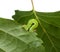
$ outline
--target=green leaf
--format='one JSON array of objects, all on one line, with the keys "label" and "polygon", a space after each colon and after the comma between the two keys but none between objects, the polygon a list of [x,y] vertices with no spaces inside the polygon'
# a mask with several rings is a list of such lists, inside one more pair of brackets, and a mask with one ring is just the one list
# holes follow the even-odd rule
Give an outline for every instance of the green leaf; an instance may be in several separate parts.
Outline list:
[{"label": "green leaf", "polygon": [[54,12],[47,12],[49,13],[45,12],[37,12],[33,10],[31,11],[22,11],[16,10],[15,13],[16,14],[12,16],[16,22],[20,23],[21,24],[26,24],[29,20],[30,19],[34,18],[37,19],[38,23],[39,21],[39,25],[37,29],[36,30],[37,34],[38,32],[38,37],[42,39],[44,42],[45,43],[43,43],[46,49],[46,52],[60,52],[60,11]]},{"label": "green leaf", "polygon": [[6,52],[1,49],[0,50],[0,51],[1,52]]},{"label": "green leaf", "polygon": [[16,10],[15,12],[15,16],[14,14],[13,17],[18,23],[22,24],[22,25],[27,23],[29,20],[30,19],[34,18],[35,17],[33,12],[32,14],[32,11],[22,11]]},{"label": "green leaf", "polygon": [[33,32],[29,32],[25,30],[22,26],[23,25],[21,25],[16,22],[12,20],[0,18],[0,52],[29,52],[31,49],[31,52],[35,51],[35,52],[39,51],[37,52],[45,52],[45,49],[43,45],[42,44],[43,42],[40,38],[36,37],[37,33]]}]

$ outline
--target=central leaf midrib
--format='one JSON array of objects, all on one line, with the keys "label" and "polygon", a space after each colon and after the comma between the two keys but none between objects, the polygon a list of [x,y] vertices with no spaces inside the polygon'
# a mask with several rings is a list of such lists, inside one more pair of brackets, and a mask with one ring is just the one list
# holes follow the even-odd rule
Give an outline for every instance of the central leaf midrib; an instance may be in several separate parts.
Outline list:
[{"label": "central leaf midrib", "polygon": [[40,25],[43,30],[43,31],[46,35],[50,41],[52,45],[56,51],[57,52],[58,52],[56,47],[55,46],[53,42],[49,36],[46,30],[41,23],[41,22],[38,17],[34,9],[33,12]]}]

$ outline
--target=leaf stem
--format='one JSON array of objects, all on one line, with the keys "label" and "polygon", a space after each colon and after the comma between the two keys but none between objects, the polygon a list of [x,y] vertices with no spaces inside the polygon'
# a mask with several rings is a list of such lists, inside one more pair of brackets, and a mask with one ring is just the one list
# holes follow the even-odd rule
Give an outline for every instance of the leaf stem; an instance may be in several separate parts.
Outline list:
[{"label": "leaf stem", "polygon": [[32,6],[33,11],[34,9],[34,5],[33,0],[31,0]]}]

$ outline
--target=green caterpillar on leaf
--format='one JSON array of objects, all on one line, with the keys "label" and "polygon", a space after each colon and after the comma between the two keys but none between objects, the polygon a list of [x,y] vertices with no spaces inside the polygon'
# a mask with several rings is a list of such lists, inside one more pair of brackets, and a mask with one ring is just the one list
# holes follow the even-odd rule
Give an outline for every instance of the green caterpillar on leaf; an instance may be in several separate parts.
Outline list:
[{"label": "green caterpillar on leaf", "polygon": [[27,24],[28,25],[23,25],[24,29],[28,31],[33,32],[36,27],[37,29],[38,25],[38,21],[35,19],[30,19]]}]

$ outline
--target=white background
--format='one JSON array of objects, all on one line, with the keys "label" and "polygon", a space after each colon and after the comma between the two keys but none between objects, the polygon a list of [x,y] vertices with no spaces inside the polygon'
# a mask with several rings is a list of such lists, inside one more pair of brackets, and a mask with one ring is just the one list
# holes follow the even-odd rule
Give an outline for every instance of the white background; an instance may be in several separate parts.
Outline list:
[{"label": "white background", "polygon": [[[12,15],[16,14],[14,12],[14,10],[18,10],[16,9],[26,11],[28,10],[28,11],[32,9],[31,0],[0,0],[0,17],[12,19]],[[34,2],[35,10],[41,12],[51,12],[60,11],[60,0],[34,0]]]}]

